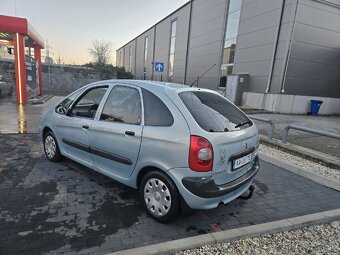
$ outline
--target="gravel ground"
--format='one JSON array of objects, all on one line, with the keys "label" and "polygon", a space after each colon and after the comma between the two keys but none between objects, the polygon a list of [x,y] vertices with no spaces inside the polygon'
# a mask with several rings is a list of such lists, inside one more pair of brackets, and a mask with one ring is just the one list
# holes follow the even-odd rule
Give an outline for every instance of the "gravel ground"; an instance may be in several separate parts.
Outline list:
[{"label": "gravel ground", "polygon": [[232,255],[241,254],[243,255],[248,254],[254,255],[261,254],[305,254],[340,254],[340,235],[339,222],[334,222],[336,223],[308,227],[292,231],[281,232],[270,235],[265,235],[258,237],[248,238],[231,242],[204,246],[200,248],[184,251],[176,254],[178,255],[203,255],[234,254]]},{"label": "gravel ground", "polygon": [[287,163],[303,169],[310,172],[327,177],[327,178],[340,182],[340,172],[339,170],[330,168],[314,162],[288,153],[270,146],[268,146],[261,144],[259,150],[259,152],[270,157],[272,157]]}]

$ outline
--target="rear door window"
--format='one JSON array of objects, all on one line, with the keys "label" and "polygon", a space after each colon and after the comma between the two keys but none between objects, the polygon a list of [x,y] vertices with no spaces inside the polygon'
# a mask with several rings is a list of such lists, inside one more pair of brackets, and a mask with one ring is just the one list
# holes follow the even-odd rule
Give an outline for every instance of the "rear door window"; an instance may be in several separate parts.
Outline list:
[{"label": "rear door window", "polygon": [[145,125],[150,126],[170,126],[173,124],[174,120],[172,115],[167,106],[163,103],[161,99],[151,92],[145,89],[142,89],[143,98],[144,106],[144,121]]},{"label": "rear door window", "polygon": [[141,117],[142,113],[141,108],[141,103],[140,92],[135,88],[130,87],[126,86],[116,85],[111,91],[104,106],[103,110],[101,114],[100,119],[101,120],[112,122],[118,122],[130,124],[141,125]]},{"label": "rear door window", "polygon": [[252,125],[252,123],[248,117],[239,109],[231,103],[221,96],[217,95],[213,93],[202,91],[185,91],[179,93],[179,96],[197,123],[201,128],[209,132],[223,132],[239,130],[248,127]]}]

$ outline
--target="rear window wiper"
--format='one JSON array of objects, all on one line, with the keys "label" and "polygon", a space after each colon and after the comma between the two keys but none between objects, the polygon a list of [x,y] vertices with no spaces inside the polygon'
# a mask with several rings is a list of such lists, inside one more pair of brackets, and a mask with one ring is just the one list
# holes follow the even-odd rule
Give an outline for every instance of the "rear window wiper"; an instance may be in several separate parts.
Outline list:
[{"label": "rear window wiper", "polygon": [[243,122],[236,125],[235,128],[237,128],[243,126],[247,124],[252,124],[252,122],[250,121],[245,121],[247,122]]}]

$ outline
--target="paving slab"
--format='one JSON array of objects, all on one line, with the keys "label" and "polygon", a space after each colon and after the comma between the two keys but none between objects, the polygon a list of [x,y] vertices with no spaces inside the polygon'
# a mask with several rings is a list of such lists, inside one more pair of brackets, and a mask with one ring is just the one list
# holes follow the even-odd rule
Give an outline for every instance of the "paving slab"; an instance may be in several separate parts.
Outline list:
[{"label": "paving slab", "polygon": [[33,105],[29,102],[25,105],[17,105],[15,101],[15,96],[9,98],[1,96],[0,99],[0,133],[38,133],[38,128],[42,115],[46,112],[52,107],[56,106],[63,98],[59,96],[55,96],[50,99],[42,104]]},{"label": "paving slab", "polygon": [[274,165],[261,161],[261,169],[254,182],[256,189],[253,198],[247,201],[237,200],[213,210],[199,211],[189,217],[182,217],[167,225],[157,223],[146,214],[139,203],[137,192],[70,160],[65,159],[59,163],[51,163],[44,157],[39,136],[35,134],[0,135],[0,254],[82,254],[90,253],[103,254],[153,244],[211,233],[218,229],[225,230],[238,228],[336,209],[340,208],[340,193]]}]

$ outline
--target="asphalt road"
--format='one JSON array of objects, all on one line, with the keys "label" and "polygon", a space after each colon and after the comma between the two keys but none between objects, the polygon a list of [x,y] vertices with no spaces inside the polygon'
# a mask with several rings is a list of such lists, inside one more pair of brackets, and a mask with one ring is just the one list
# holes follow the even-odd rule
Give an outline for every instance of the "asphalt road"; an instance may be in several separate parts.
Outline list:
[{"label": "asphalt road", "polygon": [[339,208],[340,206],[339,192],[332,190],[265,162],[261,160],[261,169],[255,180],[256,192],[251,200],[236,200],[225,206],[206,211],[199,211],[189,217],[182,217],[167,225],[157,223],[144,212],[138,200],[137,192],[65,158],[61,163],[51,163],[44,157],[38,135],[32,133],[24,135],[0,135],[0,254],[68,254],[105,253],[167,241],[217,231],[240,227]]}]

